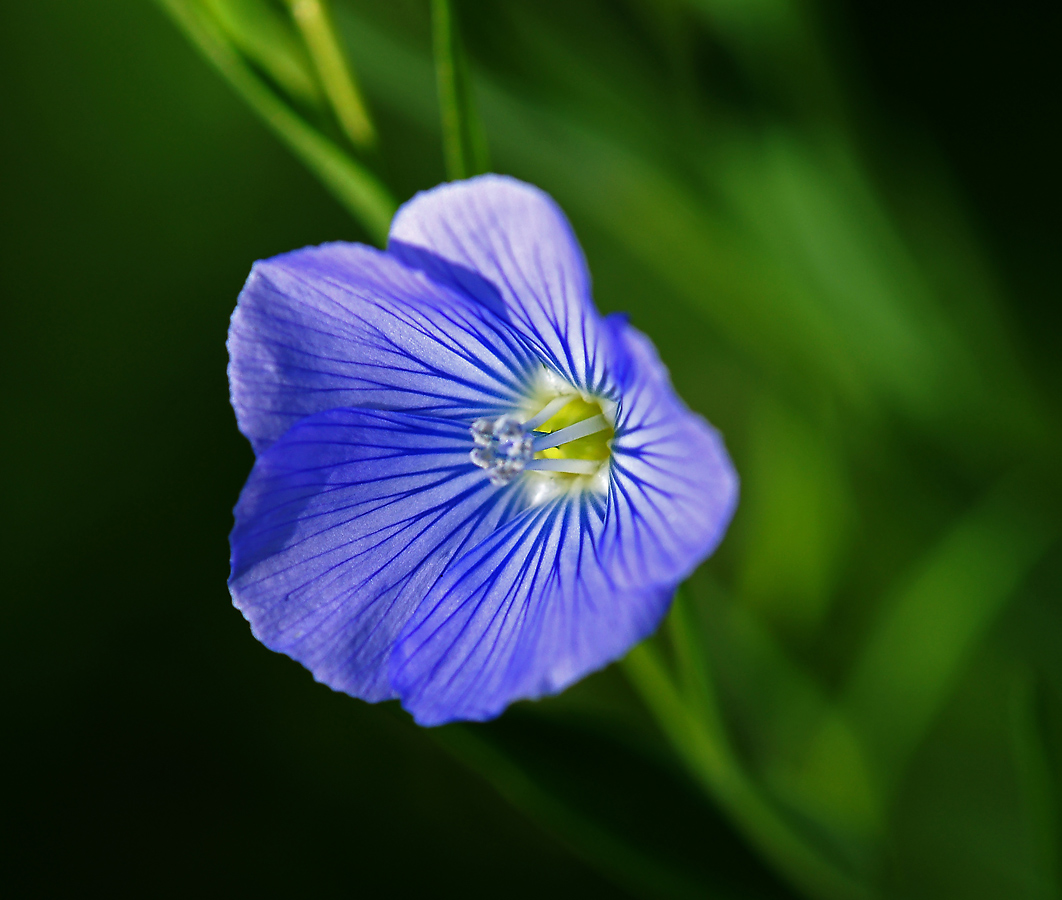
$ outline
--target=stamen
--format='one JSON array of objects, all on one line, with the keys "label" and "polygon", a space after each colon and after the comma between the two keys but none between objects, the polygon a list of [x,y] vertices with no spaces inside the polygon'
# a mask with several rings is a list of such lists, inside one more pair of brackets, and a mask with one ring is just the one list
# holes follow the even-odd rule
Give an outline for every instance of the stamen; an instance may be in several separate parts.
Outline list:
[{"label": "stamen", "polygon": [[551,433],[534,435],[534,451],[538,452],[560,446],[567,443],[610,428],[610,424],[603,415],[596,415]]},{"label": "stamen", "polygon": [[[504,485],[512,481],[525,470],[564,476],[594,476],[601,472],[610,456],[607,442],[613,433],[611,424],[598,403],[580,399],[579,394],[567,393],[553,396],[534,416],[522,423],[513,415],[481,418],[472,423],[471,430],[474,445],[470,452],[470,461],[484,470],[494,485]],[[564,480],[538,477],[533,483],[552,483],[553,487],[563,484]],[[555,432],[541,432],[531,429],[542,426],[555,427]],[[579,417],[596,410],[597,414],[578,421]],[[583,439],[602,433],[600,438]]]},{"label": "stamen", "polygon": [[568,394],[556,397],[544,406],[535,416],[523,423],[523,426],[526,430],[531,431],[551,418],[565,406],[579,395],[573,394]]},{"label": "stamen", "polygon": [[594,475],[601,469],[602,462],[598,460],[586,460],[567,458],[563,459],[542,458],[533,460],[527,464],[525,468],[530,471],[547,471],[577,475]]},{"label": "stamen", "polygon": [[475,446],[470,453],[471,460],[476,466],[485,469],[492,483],[499,485],[506,484],[519,474],[534,457],[533,438],[515,417],[503,415],[494,419],[482,418],[472,423],[471,430]]}]

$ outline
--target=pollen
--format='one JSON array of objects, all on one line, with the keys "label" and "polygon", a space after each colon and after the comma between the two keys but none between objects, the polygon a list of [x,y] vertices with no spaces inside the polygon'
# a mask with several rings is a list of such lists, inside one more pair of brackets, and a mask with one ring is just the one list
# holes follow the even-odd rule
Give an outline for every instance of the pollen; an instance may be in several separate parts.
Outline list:
[{"label": "pollen", "polygon": [[477,466],[486,470],[491,482],[497,485],[506,484],[519,474],[533,458],[533,437],[514,416],[504,415],[496,418],[478,418],[471,426],[473,441],[475,445],[470,454],[471,461]]}]

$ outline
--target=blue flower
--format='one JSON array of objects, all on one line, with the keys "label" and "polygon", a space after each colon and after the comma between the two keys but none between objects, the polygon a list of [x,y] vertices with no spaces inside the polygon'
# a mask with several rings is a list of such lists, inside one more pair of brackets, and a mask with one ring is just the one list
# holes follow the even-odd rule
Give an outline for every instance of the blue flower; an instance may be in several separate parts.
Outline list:
[{"label": "blue flower", "polygon": [[658,626],[678,585],[719,543],[736,504],[737,480],[718,434],[676,396],[649,340],[619,316],[600,317],[593,305],[583,254],[562,212],[545,193],[508,177],[486,176],[425,191],[401,208],[393,221],[387,253],[359,244],[336,243],[295,251],[255,264],[234,312],[228,341],[232,405],[258,457],[235,510],[229,587],[260,642],[303,663],[321,683],[372,702],[398,697],[421,725],[494,718],[515,700],[552,694],[617,658]]}]

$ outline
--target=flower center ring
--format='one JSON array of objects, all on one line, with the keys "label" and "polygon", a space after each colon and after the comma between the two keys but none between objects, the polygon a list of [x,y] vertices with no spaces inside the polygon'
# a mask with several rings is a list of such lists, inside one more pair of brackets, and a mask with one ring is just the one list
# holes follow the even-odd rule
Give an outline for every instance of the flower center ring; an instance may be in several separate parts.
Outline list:
[{"label": "flower center ring", "polygon": [[[573,393],[552,398],[533,417],[522,423],[512,415],[506,414],[497,417],[477,419],[470,428],[475,446],[470,453],[471,461],[486,472],[493,484],[504,486],[526,470],[576,476],[597,474],[609,455],[607,441],[612,437],[612,424],[597,402],[586,401]],[[588,445],[586,440],[595,436],[597,440]]]}]

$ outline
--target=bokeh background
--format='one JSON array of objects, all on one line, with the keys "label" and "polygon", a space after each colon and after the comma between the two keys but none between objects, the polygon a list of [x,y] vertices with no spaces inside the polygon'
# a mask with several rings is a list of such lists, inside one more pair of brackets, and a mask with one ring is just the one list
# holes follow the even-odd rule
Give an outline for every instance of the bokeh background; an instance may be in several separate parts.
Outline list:
[{"label": "bokeh background", "polygon": [[[1058,589],[1060,337],[1056,14],[1043,3],[837,2],[817,7],[819,50],[773,33],[775,4],[705,4],[553,1],[460,6],[496,169],[534,180],[559,197],[585,246],[602,310],[625,309],[656,341],[682,395],[723,429],[744,481],[744,502],[724,547],[689,586],[738,752],[771,796],[883,895],[910,898],[1051,898],[1058,892],[1058,776],[1062,768],[1062,618]],[[419,731],[392,703],[374,708],[319,687],[302,668],[256,644],[225,591],[231,508],[253,459],[228,407],[224,339],[231,307],[253,259],[365,232],[251,113],[153,3],[39,0],[0,6],[2,197],[5,757],[5,894],[156,896],[199,894],[799,897],[681,765],[621,673],[611,668],[553,702],[520,706],[464,744],[461,733]],[[444,179],[431,72],[427,3],[336,2],[336,18],[384,137],[370,163],[400,200]]]}]

